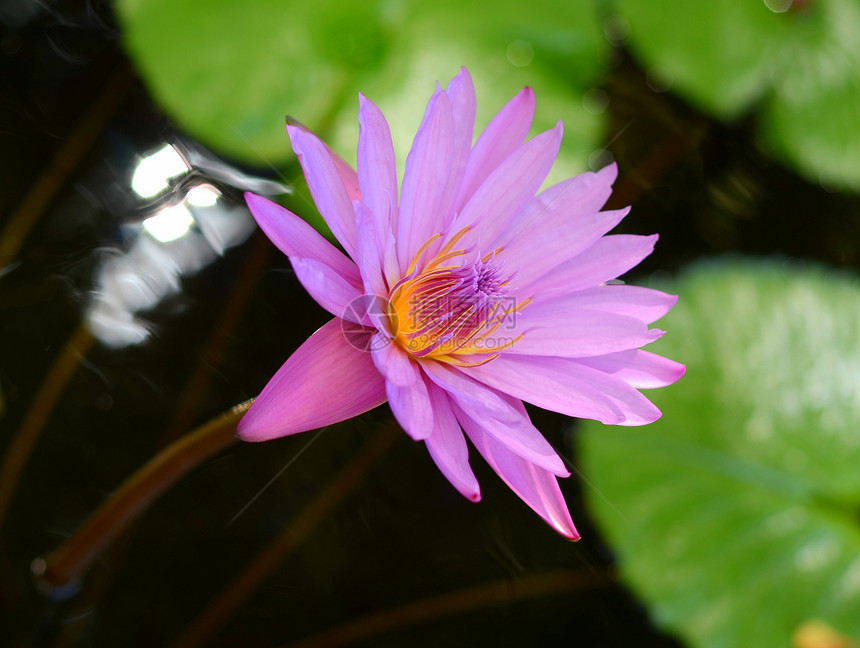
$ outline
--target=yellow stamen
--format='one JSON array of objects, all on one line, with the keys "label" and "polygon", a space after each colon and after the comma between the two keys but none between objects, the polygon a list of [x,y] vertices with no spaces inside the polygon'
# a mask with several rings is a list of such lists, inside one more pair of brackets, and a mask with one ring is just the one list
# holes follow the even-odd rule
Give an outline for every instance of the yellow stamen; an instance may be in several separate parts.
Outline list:
[{"label": "yellow stamen", "polygon": [[503,249],[498,248],[480,258],[474,266],[450,261],[466,256],[467,250],[453,249],[470,228],[464,227],[452,236],[431,259],[422,264],[422,258],[432,244],[440,239],[440,233],[430,237],[415,254],[403,279],[395,285],[389,296],[393,312],[391,318],[394,341],[418,359],[431,359],[460,366],[477,366],[490,361],[522,339],[521,334],[507,340],[494,338],[505,320],[529,304],[531,299],[504,308],[500,300],[498,289],[508,284],[494,266],[486,267]]}]

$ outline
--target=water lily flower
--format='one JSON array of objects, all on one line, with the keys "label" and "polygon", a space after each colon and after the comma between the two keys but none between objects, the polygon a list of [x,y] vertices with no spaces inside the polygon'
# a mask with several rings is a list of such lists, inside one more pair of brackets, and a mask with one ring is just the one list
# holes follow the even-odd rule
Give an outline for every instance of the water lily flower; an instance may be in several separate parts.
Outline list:
[{"label": "water lily flower", "polygon": [[606,424],[639,425],[655,421],[661,412],[637,390],[669,385],[682,376],[684,366],[640,349],[664,332],[647,326],[672,308],[677,298],[654,290],[609,282],[639,263],[653,248],[656,236],[606,235],[629,210],[602,211],[616,176],[615,166],[577,176],[538,193],[557,155],[562,137],[562,123],[526,141],[534,110],[534,93],[527,87],[506,104],[472,145],[476,95],[468,72],[463,68],[444,91],[437,84],[409,153],[399,189],[389,126],[377,105],[360,95],[357,173],[313,134],[297,124],[288,124],[289,137],[319,211],[346,255],[290,211],[255,194],[246,194],[247,204],[265,234],[288,256],[297,277],[314,299],[334,316],[297,349],[265,387],[237,429],[241,440],[263,441],[336,423],[388,402],[396,420],[412,439],[424,442],[436,466],[459,492],[472,501],[480,500],[480,487],[470,466],[467,439],[514,492],[558,532],[571,539],[579,539],[556,478],[571,474],[556,451],[532,424],[522,401],[569,416],[596,419]]}]

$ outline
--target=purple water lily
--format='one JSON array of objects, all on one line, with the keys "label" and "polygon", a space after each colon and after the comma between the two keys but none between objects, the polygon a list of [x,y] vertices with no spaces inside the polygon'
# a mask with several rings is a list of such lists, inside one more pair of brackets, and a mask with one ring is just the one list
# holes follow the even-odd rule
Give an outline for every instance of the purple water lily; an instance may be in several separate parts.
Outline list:
[{"label": "purple water lily", "polygon": [[561,458],[531,422],[522,401],[570,416],[595,419],[607,424],[640,425],[656,420],[661,412],[637,390],[670,385],[683,375],[684,366],[640,349],[663,333],[647,326],[671,309],[677,297],[646,288],[608,283],[637,264],[653,250],[656,236],[606,235],[629,210],[602,211],[616,176],[615,165],[566,180],[537,194],[557,155],[562,137],[561,123],[525,142],[534,112],[534,94],[528,87],[507,102],[472,146],[476,96],[469,73],[464,68],[443,91],[437,85],[407,158],[400,190],[388,124],[377,106],[360,95],[357,174],[314,135],[294,124],[287,129],[316,205],[346,254],[341,252],[296,215],[258,195],[246,194],[247,203],[261,228],[290,259],[298,279],[319,304],[335,317],[307,340],[276,373],[239,425],[240,439],[263,441],[343,421],[388,401],[395,418],[410,437],[424,442],[434,462],[455,488],[472,502],[480,499],[480,487],[470,467],[466,437],[509,487],[560,534],[579,539],[556,478],[570,475]]}]

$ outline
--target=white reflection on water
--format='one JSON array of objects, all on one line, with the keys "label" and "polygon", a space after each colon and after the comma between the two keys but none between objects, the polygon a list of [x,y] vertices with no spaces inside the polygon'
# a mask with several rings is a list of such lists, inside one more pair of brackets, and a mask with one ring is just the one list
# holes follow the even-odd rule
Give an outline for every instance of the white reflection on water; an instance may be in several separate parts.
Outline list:
[{"label": "white reflection on water", "polygon": [[180,292],[182,279],[212,262],[226,250],[245,241],[254,229],[255,224],[244,203],[231,202],[213,185],[202,181],[204,174],[242,188],[271,194],[286,192],[287,188],[275,182],[247,175],[204,153],[181,144],[176,146],[168,144],[140,161],[132,177],[131,189],[142,198],[156,198],[158,203],[135,228],[128,249],[109,252],[96,272],[95,289],[84,317],[93,335],[108,346],[119,347],[142,343],[150,336],[152,327],[139,313],[157,306],[164,298]]},{"label": "white reflection on water", "polygon": [[168,242],[174,240],[187,233],[194,221],[193,217],[184,202],[165,208],[143,221],[143,226],[153,237],[162,242]]},{"label": "white reflection on water", "polygon": [[172,145],[167,144],[160,150],[142,159],[136,168],[132,177],[131,185],[135,192],[142,197],[149,198],[154,196],[168,188],[170,179],[176,176],[186,173],[190,168],[178,151]]}]

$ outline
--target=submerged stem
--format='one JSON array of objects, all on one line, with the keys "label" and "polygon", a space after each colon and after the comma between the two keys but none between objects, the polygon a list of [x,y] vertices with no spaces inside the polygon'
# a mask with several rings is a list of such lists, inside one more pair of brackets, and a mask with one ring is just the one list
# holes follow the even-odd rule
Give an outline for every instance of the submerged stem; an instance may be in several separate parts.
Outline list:
[{"label": "submerged stem", "polygon": [[217,630],[277,568],[293,551],[297,549],[322,521],[351,494],[364,477],[385,457],[395,441],[402,437],[396,425],[387,425],[368,440],[352,459],[341,468],[328,482],[296,515],[275,538],[270,541],[197,617],[170,647],[175,648],[192,648],[205,644]]},{"label": "submerged stem", "polygon": [[602,587],[613,582],[607,577],[585,571],[559,570],[541,574],[534,574],[516,580],[504,579],[468,587],[424,599],[395,606],[360,617],[291,643],[281,648],[333,648],[371,640],[385,634],[413,626],[424,624],[443,618],[496,606],[509,605],[519,601],[565,594],[586,589]]},{"label": "submerged stem", "polygon": [[89,108],[36,180],[29,189],[17,209],[8,219],[0,235],[0,269],[4,268],[15,259],[27,237],[90,150],[133,86],[135,78],[130,65],[121,63],[99,93],[90,104]]},{"label": "submerged stem", "polygon": [[79,324],[53,362],[38,389],[18,429],[15,433],[0,463],[0,526],[2,526],[8,507],[17,488],[20,478],[39,439],[67,385],[74,375],[93,342],[93,337],[83,324]]},{"label": "submerged stem", "polygon": [[79,527],[75,533],[45,558],[37,558],[32,565],[33,572],[47,588],[61,587],[81,575],[91,564],[101,551],[117,537],[156,498],[196,466],[235,442],[235,426],[253,402],[249,400],[227,411],[168,446],[135,473]]}]

